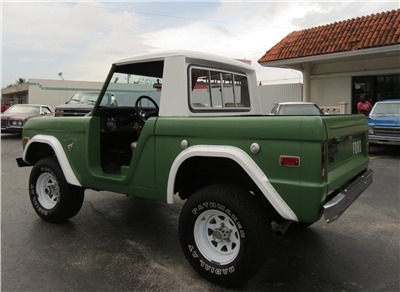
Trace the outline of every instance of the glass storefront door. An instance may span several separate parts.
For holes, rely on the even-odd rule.
[[[382,100],[391,99],[400,99],[400,75],[387,75],[383,76],[361,76],[353,77],[352,82],[352,109],[351,113],[357,113],[357,104],[359,101],[361,96],[365,95],[367,100],[373,105],[378,101]]]

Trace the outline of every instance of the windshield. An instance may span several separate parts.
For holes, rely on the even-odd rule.
[[[68,103],[71,104],[93,104],[96,102],[98,95],[98,93],[75,93],[69,101]]]
[[[134,107],[137,99],[143,95],[151,97],[159,106],[160,102],[160,96],[162,84],[162,76],[163,62],[158,61],[156,62],[149,62],[142,64],[132,64],[116,67],[106,91],[112,93],[115,101],[113,105],[118,106],[123,106]],[[141,106],[148,107],[155,107],[152,103],[144,100]],[[108,104],[103,101],[108,97],[105,95],[102,100],[101,105]]]
[[[40,109],[39,107],[29,106],[18,106],[16,105],[11,107],[5,112],[13,114],[22,114],[35,115],[39,115],[40,113]]]
[[[279,115],[323,115],[324,113],[316,106],[312,104],[308,104],[304,105],[300,104],[296,104],[294,105],[281,105],[280,111]]]
[[[371,113],[371,115],[400,115],[400,102],[398,103],[377,103]]]

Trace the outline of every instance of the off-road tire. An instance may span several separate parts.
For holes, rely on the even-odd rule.
[[[182,249],[191,266],[202,276],[210,281],[223,286],[233,287],[240,286],[252,277],[263,265],[272,246],[272,234],[270,221],[261,208],[259,202],[251,193],[237,186],[222,184],[206,187],[199,190],[187,199],[181,211],[179,222],[179,236]]]
[[[33,207],[37,214],[45,221],[56,223],[61,223],[76,215],[82,207],[84,196],[84,189],[80,187],[71,185],[67,182],[58,161],[55,157],[48,157],[40,160],[33,166],[29,180],[29,196]]]

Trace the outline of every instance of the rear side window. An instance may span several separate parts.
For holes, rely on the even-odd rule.
[[[247,77],[246,75],[237,73],[220,70],[198,67],[192,66],[194,67],[190,67],[190,81],[189,79],[190,87],[190,106],[192,110],[197,111],[250,111],[250,102]]]

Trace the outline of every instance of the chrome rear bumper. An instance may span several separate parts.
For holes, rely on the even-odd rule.
[[[373,172],[371,169],[369,169],[363,173],[354,181],[347,186],[344,190],[340,192],[323,206],[324,210],[324,218],[328,224],[334,221],[339,218],[342,213],[351,205],[372,182]]]

